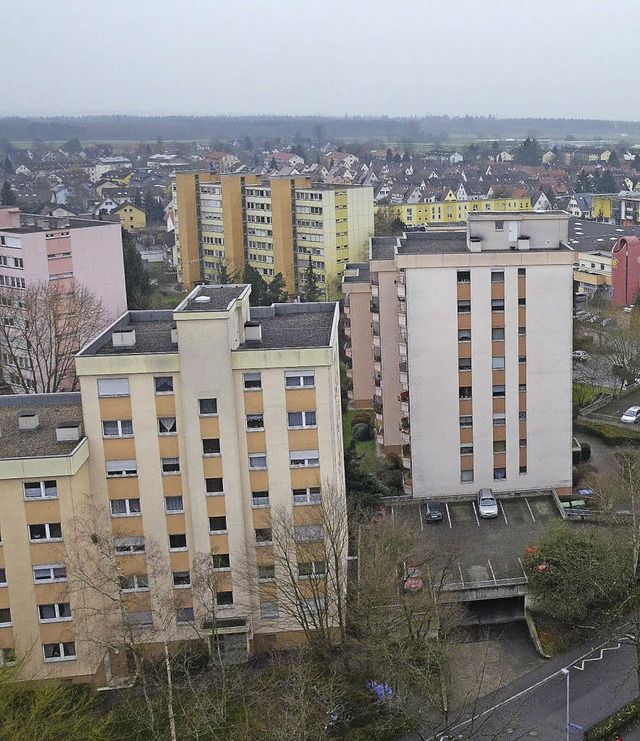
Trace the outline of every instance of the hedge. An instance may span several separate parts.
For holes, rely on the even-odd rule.
[[[636,445],[640,445],[640,433],[630,429],[629,430],[602,423],[581,420],[574,423],[574,431],[585,432],[599,438],[608,445],[616,445],[628,443]]]
[[[583,737],[584,741],[610,741],[616,733],[620,733],[637,725],[640,721],[640,699],[636,699],[619,709],[607,717],[596,723],[586,730]]]

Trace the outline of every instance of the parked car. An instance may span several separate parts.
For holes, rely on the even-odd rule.
[[[444,518],[444,505],[439,502],[428,501],[424,503],[424,515],[427,523],[433,523],[442,522]]]
[[[572,354],[573,360],[580,361],[586,361],[590,358],[587,352],[583,350],[575,350]]]
[[[640,419],[640,406],[633,406],[628,408],[621,417],[620,421],[627,424],[633,424],[637,423]]]
[[[483,518],[494,518],[498,516],[499,512],[497,502],[493,494],[492,489],[488,488],[481,488],[478,493],[477,499],[479,516]]]
[[[403,590],[409,592],[417,592],[423,590],[424,583],[421,575],[421,571],[419,566],[413,562],[408,561],[403,564],[403,578],[402,580]]]

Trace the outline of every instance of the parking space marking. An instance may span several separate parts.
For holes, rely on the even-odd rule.
[[[472,502],[472,505],[476,521],[477,525],[480,526],[479,520],[478,516],[475,502]]]
[[[518,557],[518,561],[522,570],[523,574],[525,578],[528,578],[527,574],[521,559],[519,555]]]
[[[529,511],[530,514],[533,521],[534,522],[536,522],[536,520],[530,505],[527,498],[525,496],[525,502]]]
[[[497,582],[493,568],[490,560],[488,558],[487,561],[494,583],[498,583]]]
[[[445,502],[445,506],[448,520],[450,530],[451,528],[452,530],[452,525],[451,518],[449,510],[449,507],[448,503]]]
[[[462,570],[459,561],[458,563],[458,568],[460,576],[461,582],[464,586],[464,578]]]
[[[500,503],[500,508],[502,512],[504,520],[505,520],[505,524],[509,524],[502,502],[500,500],[499,505]]]
[[[420,523],[420,527],[421,531],[424,531],[424,526],[422,514],[422,505],[420,504],[419,503],[418,508]]]

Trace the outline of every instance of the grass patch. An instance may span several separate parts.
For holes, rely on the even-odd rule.
[[[580,382],[573,382],[573,401],[574,407],[581,408],[587,406],[593,402],[595,398],[603,394],[610,394],[614,393],[615,389],[609,387],[601,386]]]
[[[632,429],[626,429],[602,423],[582,420],[574,423],[574,430],[587,433],[599,438],[608,445],[618,445],[625,444],[640,445],[640,432]]]
[[[362,458],[362,467],[367,472],[376,473],[377,469],[376,463],[377,459],[376,454],[376,446],[375,439],[367,441],[356,441],[356,451]],[[372,410],[358,409],[353,409],[344,413],[342,421],[344,445],[346,449],[351,443],[351,438],[352,421],[355,415],[369,414],[372,424],[374,423]]]
[[[584,735],[584,741],[608,741],[613,738],[615,733],[621,733],[637,725],[640,720],[640,699],[635,699],[629,703],[587,729]]]
[[[531,615],[534,621],[540,643],[545,653],[552,658],[561,654],[567,651],[580,643],[590,636],[589,631],[577,629],[569,629],[561,625],[544,613],[531,611]]]

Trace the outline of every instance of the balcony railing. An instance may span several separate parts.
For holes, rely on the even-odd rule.
[[[411,447],[408,443],[402,446],[402,457],[403,467],[407,470],[411,470]]]
[[[405,494],[411,496],[413,495],[412,477],[406,475],[403,479],[403,489]]]
[[[399,300],[404,302],[406,299],[406,286],[402,283],[398,282],[397,287],[397,295]]]
[[[381,366],[382,366],[381,362],[377,361],[374,361],[374,370],[376,373],[380,373],[382,369]]]
[[[371,293],[373,297],[378,297],[379,295],[379,287],[378,285],[372,284],[371,287]]]

